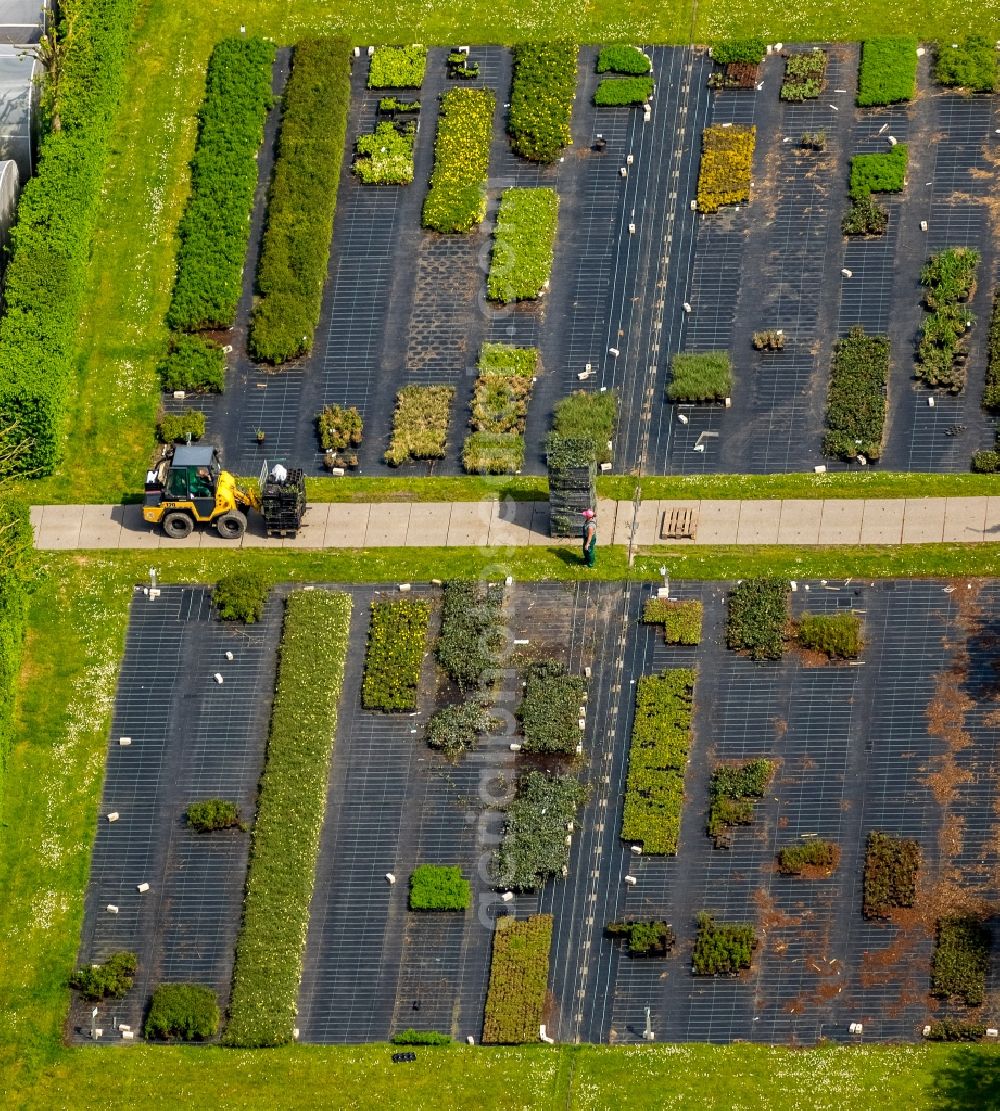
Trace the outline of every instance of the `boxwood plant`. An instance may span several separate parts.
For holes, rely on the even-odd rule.
[[[417,693],[422,663],[425,654],[430,610],[429,602],[418,599],[375,600],[372,605],[362,687],[362,703],[365,709],[387,711],[408,711],[417,709]]]

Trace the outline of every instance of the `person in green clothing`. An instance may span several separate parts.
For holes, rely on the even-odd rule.
[[[583,548],[583,557],[587,567],[595,567],[596,561],[597,527],[595,510],[588,509],[583,512],[583,532],[582,536]]]

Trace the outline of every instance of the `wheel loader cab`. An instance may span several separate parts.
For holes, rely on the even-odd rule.
[[[218,481],[221,473],[221,464],[217,449],[210,447],[184,446],[176,448],[173,458],[168,464],[161,501],[173,503],[192,503],[199,520],[209,520],[215,512]]]

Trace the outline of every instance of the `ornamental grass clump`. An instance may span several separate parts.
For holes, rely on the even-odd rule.
[[[513,47],[513,73],[508,121],[508,128],[514,152],[532,161],[553,162],[572,141],[571,124],[572,109],[576,88],[577,45],[569,42],[519,43]]]
[[[707,214],[716,212],[725,205],[738,204],[749,200],[752,175],[752,166],[757,128],[739,126],[725,127],[707,127],[702,134],[702,151],[697,190],[697,206],[700,211]]]
[[[720,402],[731,396],[732,390],[731,360],[727,351],[712,351],[700,353],[679,353],[673,356],[671,364],[671,379],[667,387],[667,396],[670,401],[691,403],[704,402]]]
[[[417,459],[439,459],[445,456],[450,409],[455,393],[454,387],[438,386],[406,386],[397,393],[390,444],[385,454],[385,462],[395,467]]]
[[[459,88],[445,93],[441,99],[432,175],[422,212],[422,226],[443,233],[468,233],[482,221],[486,213],[486,186],[493,121],[496,99],[491,89]]]
[[[411,711],[417,709],[417,694],[422,663],[426,650],[430,604],[417,598],[396,600],[376,600],[372,604],[362,686],[362,704],[365,709],[389,712]]]
[[[866,335],[861,326],[857,326],[835,345],[828,398],[826,420],[828,430],[822,443],[825,454],[852,461],[860,454],[868,460],[877,460],[881,455],[887,404],[887,388],[889,373],[890,345],[887,337]]]
[[[830,658],[857,659],[863,646],[860,615],[852,611],[833,614],[822,614],[804,613],[799,621],[797,634],[800,643],[803,647],[821,652]]]
[[[503,303],[537,299],[549,281],[553,264],[555,240],[558,222],[559,199],[555,189],[511,187],[501,194],[496,223],[487,286],[489,299]]]
[[[538,1042],[548,989],[549,955],[552,937],[553,915],[533,915],[521,921],[507,915],[496,919],[482,1039],[484,1044],[522,1044]]]

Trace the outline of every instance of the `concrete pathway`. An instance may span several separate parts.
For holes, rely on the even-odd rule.
[[[645,547],[668,542],[661,534],[665,514],[675,508],[693,509],[696,521],[695,540],[669,542],[700,545],[764,544],[805,545],[857,544],[880,545],[1000,541],[1000,496],[882,500],[646,501],[635,515],[632,501],[598,503],[599,542],[626,545],[634,528],[634,544]],[[297,538],[283,541],[265,537],[260,516],[252,515],[250,528],[240,543],[243,547],[350,548],[396,546],[439,547],[549,545],[562,542],[548,538],[548,502],[499,502],[485,501],[450,503],[323,503],[310,505]],[[171,540],[142,521],[141,506],[69,505],[32,507],[31,517],[38,549],[88,549],[210,547],[233,547],[209,528],[198,528],[187,540]]]

